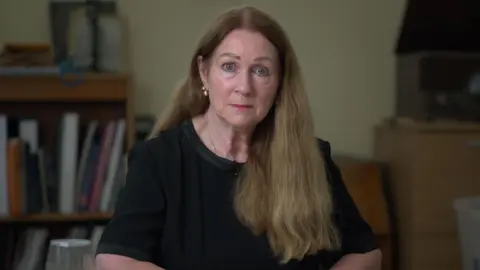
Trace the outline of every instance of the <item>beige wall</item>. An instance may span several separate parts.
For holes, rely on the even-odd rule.
[[[301,62],[315,119],[317,134],[331,142],[335,151],[369,157],[371,153],[372,125],[393,113],[394,95],[394,56],[393,51],[405,1],[368,0],[364,1],[350,0],[258,0],[254,1],[220,0],[119,0],[121,10],[129,22],[131,54],[136,84],[136,107],[138,112],[159,113],[167,101],[173,87],[184,76],[192,51],[201,32],[217,13],[233,5],[252,4],[264,9],[277,18],[286,29],[291,38]],[[23,41],[48,41],[48,0],[0,0],[0,43],[8,40]]]

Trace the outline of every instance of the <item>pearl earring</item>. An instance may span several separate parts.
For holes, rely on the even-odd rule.
[[[202,88],[204,96],[208,96],[208,91],[203,85]]]

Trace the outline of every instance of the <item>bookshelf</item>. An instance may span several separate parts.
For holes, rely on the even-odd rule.
[[[77,111],[87,120],[98,118],[105,121],[115,117],[125,117],[127,124],[127,147],[132,146],[134,139],[134,121],[133,94],[131,90],[131,83],[130,76],[122,74],[84,74],[80,78],[72,75],[62,78],[58,76],[0,76],[0,114],[11,114],[21,117],[38,117],[45,125],[57,124],[59,114],[63,111]],[[53,129],[44,128],[47,132]]]
[[[73,113],[78,116],[79,128],[76,168],[78,170],[83,148],[83,141],[92,122],[97,123],[100,134],[104,134],[104,130],[113,122],[112,131],[118,132],[118,119],[124,120],[124,135],[120,141],[122,157],[134,143],[134,117],[133,96],[130,76],[126,74],[108,74],[100,73],[63,76],[51,75],[0,76],[0,116],[6,116],[7,120],[12,119],[20,120],[25,119],[33,119],[37,122],[38,146],[49,150],[55,155],[54,159],[58,159],[62,138],[59,132],[66,114]],[[8,239],[0,243],[0,269],[12,269],[18,249],[17,244],[23,232],[30,230],[39,237],[44,237],[43,245],[53,238],[68,237],[93,238],[95,233],[98,239],[100,230],[96,231],[97,227],[105,225],[111,219],[112,211],[99,211],[100,207],[90,208],[79,210],[75,207],[74,211],[68,212],[60,211],[59,205],[58,209],[53,209],[29,212],[22,208],[22,212],[8,215],[0,215],[0,239]],[[114,132],[111,132],[111,144],[114,145]],[[101,143],[105,135],[98,135]],[[107,155],[104,163],[110,163]],[[7,161],[11,156],[5,154]],[[107,175],[107,166],[103,175]],[[100,190],[100,197],[100,201],[103,194]],[[99,165],[91,165],[97,169]],[[62,199],[57,200],[60,205]],[[73,199],[76,203],[79,199]],[[57,198],[62,197],[56,194]],[[53,173],[58,174],[58,170]],[[24,197],[29,197],[27,193]]]

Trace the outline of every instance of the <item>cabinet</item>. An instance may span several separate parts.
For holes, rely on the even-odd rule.
[[[458,197],[480,195],[480,124],[452,122],[438,122],[422,123],[406,121],[389,121],[375,127],[374,136],[374,154],[376,159],[388,165],[389,175],[397,217],[399,236],[399,253],[400,269],[417,270],[426,270],[430,269],[443,270],[461,270],[461,254],[456,225],[456,217],[452,202]]]

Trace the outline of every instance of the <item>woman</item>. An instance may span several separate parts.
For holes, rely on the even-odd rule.
[[[222,15],[201,40],[192,59],[188,78],[175,94],[170,108],[156,126],[152,138],[136,145],[130,150],[126,184],[119,199],[113,219],[106,227],[98,246],[96,261],[99,270],[208,269],[320,269],[380,269],[380,253],[375,245],[371,229],[360,216],[345,188],[338,169],[331,159],[329,143],[315,138],[312,119],[297,60],[291,45],[281,27],[266,14],[251,6],[231,10]]]

